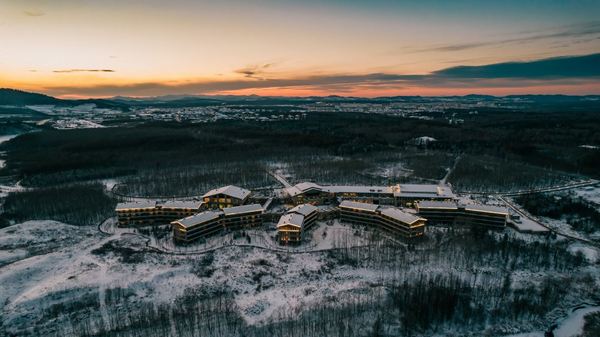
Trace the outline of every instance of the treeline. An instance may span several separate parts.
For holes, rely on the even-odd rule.
[[[205,165],[162,169],[149,169],[138,172],[138,174],[124,178],[114,191],[115,193],[127,196],[156,196],[169,197],[201,195],[211,189],[222,186],[231,185],[236,185],[251,189],[270,187],[279,187],[280,185],[267,171],[265,165],[259,162],[247,161]]]
[[[54,220],[74,225],[94,225],[114,214],[115,201],[105,194],[103,186],[97,182],[87,184],[75,184],[43,188],[10,193],[6,198],[4,205],[4,211],[1,216],[6,222],[20,222],[31,220]]]
[[[7,150],[8,162],[2,173],[19,176],[25,185],[41,186],[86,179],[97,179],[137,173],[150,168],[159,171],[171,168],[236,163],[241,164],[247,161],[272,161],[320,164],[314,158],[333,156],[345,159],[349,170],[371,169],[369,158],[380,158],[380,154],[399,154],[432,151],[436,157],[424,158],[408,155],[406,161],[417,176],[432,179],[441,178],[457,152],[470,155],[460,162],[473,168],[459,166],[454,177],[456,183],[467,186],[489,184],[516,186],[547,183],[557,179],[552,172],[556,170],[598,176],[596,169],[600,163],[600,152],[578,147],[583,144],[598,145],[600,141],[597,131],[600,126],[600,116],[592,112],[569,113],[504,111],[482,113],[462,125],[449,125],[442,120],[422,120],[346,112],[310,112],[305,120],[268,123],[230,120],[199,124],[157,122],[128,127],[76,130],[47,130],[23,135],[1,146]],[[434,137],[438,140],[428,145],[428,150],[410,145],[410,140],[422,136]],[[541,174],[547,178],[534,178]],[[308,170],[299,165],[298,170]],[[363,163],[354,159],[364,158]]]
[[[600,213],[599,209],[585,200],[585,199],[568,194],[549,194],[538,193],[534,194],[521,195],[514,200],[524,207],[529,213],[539,216],[549,217],[555,219],[566,219],[567,223],[577,230],[587,233],[591,233],[600,230]]]
[[[572,179],[576,175],[570,175],[549,169],[520,162],[513,158],[500,158],[487,155],[479,155],[472,154],[468,155],[463,155],[454,170],[450,175],[448,180],[459,190],[464,191],[475,191],[479,192],[498,191],[510,191],[531,189],[542,186],[555,186],[567,182]]]

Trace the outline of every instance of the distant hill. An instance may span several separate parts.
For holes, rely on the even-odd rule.
[[[96,104],[97,107],[102,108],[114,108],[123,110],[127,110],[130,106],[126,102],[114,101],[102,99],[88,99],[70,100],[60,99],[50,96],[42,94],[29,92],[7,88],[0,88],[0,106],[4,105],[15,106],[40,105],[74,106],[84,104]]]
[[[0,88],[0,105],[13,105],[17,106],[28,105],[38,105],[55,104],[59,104],[62,100],[49,96],[43,94],[27,92],[13,89],[5,88]]]

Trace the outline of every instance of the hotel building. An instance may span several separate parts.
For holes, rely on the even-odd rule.
[[[284,245],[301,243],[305,236],[305,234],[309,229],[313,227],[316,222],[319,213],[317,207],[310,204],[302,204],[291,209],[281,217],[277,225],[277,237],[280,244]]]

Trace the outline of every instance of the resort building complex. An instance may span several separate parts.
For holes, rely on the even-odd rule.
[[[310,204],[301,204],[291,209],[281,217],[277,225],[277,237],[280,244],[297,244],[302,241],[307,230],[309,230],[315,223],[319,214],[317,207]]]
[[[222,209],[242,205],[246,203],[252,191],[231,185],[219,188],[211,190],[202,196],[202,200],[208,209]]]
[[[476,204],[465,204],[454,201],[450,202],[421,201],[414,205],[420,216],[427,218],[431,224],[462,225],[467,225],[503,229],[506,225],[508,214],[508,210],[502,207]]]
[[[345,200],[340,203],[339,208],[342,221],[369,226],[383,230],[393,234],[397,234],[407,238],[417,237],[424,234],[426,219],[404,211],[395,207],[387,206],[382,206],[374,204]]]
[[[445,185],[433,185],[401,184],[390,186],[319,185],[311,182],[304,182],[284,189],[282,200],[296,205],[281,216],[276,226],[278,242],[283,245],[299,244],[306,239],[306,234],[325,213],[321,212],[313,204],[331,203],[340,205],[331,214],[337,217],[338,211],[342,221],[369,226],[397,235],[408,238],[418,237],[424,234],[426,224],[463,225],[490,228],[505,228],[509,210],[501,207],[458,202],[450,187]],[[251,191],[235,186],[230,185],[206,192],[202,197],[202,201],[144,201],[119,203],[116,208],[119,226],[171,225],[174,241],[186,243],[218,233],[259,227],[263,224],[264,208],[259,204],[246,204],[250,198]],[[273,199],[269,199],[265,205],[269,205]],[[397,207],[411,208],[409,210],[401,209]]]
[[[227,208],[220,210],[210,210],[178,220],[171,222],[174,240],[178,242],[186,243],[218,233],[241,229],[246,229],[260,227],[263,221],[263,209],[261,205],[257,204],[252,204],[248,205]]]
[[[335,200],[350,200],[367,202],[376,204],[402,206],[413,206],[414,202],[422,200],[449,201],[454,200],[455,196],[450,187],[446,185],[416,184],[401,184],[390,186],[369,186],[347,185],[331,185],[327,186],[309,182],[303,182],[285,189],[285,193],[288,199],[294,204],[331,202]]]

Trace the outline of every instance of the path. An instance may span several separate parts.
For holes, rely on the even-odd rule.
[[[452,167],[449,168],[445,176],[440,180],[439,184],[444,185],[446,184],[448,178],[455,169],[459,162],[461,158],[461,155],[458,155],[455,159]]]
[[[500,200],[505,203],[506,206],[512,209],[516,212],[523,217],[527,218],[539,225],[545,228],[549,231],[557,235],[567,238],[582,242],[600,248],[600,244],[596,242],[586,239],[561,232],[553,228],[546,225],[540,220],[536,217],[526,212],[519,206],[510,201],[504,196],[499,196]]]
[[[286,188],[292,187],[292,185],[281,175],[273,171],[268,171],[268,173],[274,177],[277,180]]]

